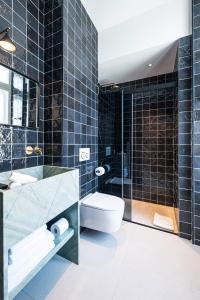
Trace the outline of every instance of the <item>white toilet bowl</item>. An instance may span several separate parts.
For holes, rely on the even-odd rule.
[[[115,232],[119,230],[122,221],[124,210],[124,206],[125,206],[124,202],[121,198],[111,195],[96,192],[95,194],[90,194],[81,200],[80,211],[80,226],[92,229],[109,233]]]

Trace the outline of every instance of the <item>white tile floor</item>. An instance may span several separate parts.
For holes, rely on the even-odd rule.
[[[194,246],[188,241],[180,238],[178,236],[133,224],[133,223],[124,222],[119,232],[113,235],[109,235],[88,230],[83,233],[81,239],[81,261],[79,267],[63,260],[56,256],[28,285],[24,290],[15,300],[170,300],[200,300],[200,247]]]

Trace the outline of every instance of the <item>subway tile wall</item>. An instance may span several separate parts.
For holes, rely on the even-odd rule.
[[[25,128],[0,125],[0,171],[4,171],[43,164],[43,156],[38,157],[34,155],[27,156],[25,152],[25,148],[27,145],[43,147],[43,95],[44,87],[43,82],[44,72],[43,68],[44,62],[44,28],[43,19],[44,1],[35,1],[13,0],[7,1],[0,0],[0,31],[4,30],[7,27],[11,27],[11,37],[16,44],[17,50],[13,55],[9,54],[2,50],[0,50],[0,63],[13,69],[39,82],[40,84],[40,96],[39,119],[39,128],[34,130]]]
[[[194,0],[193,3],[193,63],[193,114],[192,118],[193,126],[193,175],[193,184],[192,189],[193,203],[192,207],[193,213],[193,220],[192,218],[193,226],[193,242],[198,245],[200,245],[200,0]]]

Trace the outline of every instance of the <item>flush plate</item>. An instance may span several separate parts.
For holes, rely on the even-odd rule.
[[[91,160],[90,159],[90,148],[80,148],[79,151],[79,160],[80,162],[85,161]]]

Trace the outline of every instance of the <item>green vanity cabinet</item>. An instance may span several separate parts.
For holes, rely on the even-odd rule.
[[[36,177],[38,181],[9,190],[4,191],[0,189],[0,231],[1,245],[0,262],[1,269],[0,276],[0,299],[9,300],[13,299],[25,286],[43,267],[56,253],[69,260],[78,264],[79,260],[79,173],[79,169],[71,169],[62,167],[46,166],[39,166],[37,167],[29,168],[15,171],[21,173],[30,175]],[[55,241],[55,247],[27,277],[12,291],[8,291],[8,249],[41,226],[47,224],[48,228],[61,217],[65,217],[69,220],[70,228],[60,238]],[[10,178],[11,172],[4,172],[0,174],[0,183],[8,183]]]

